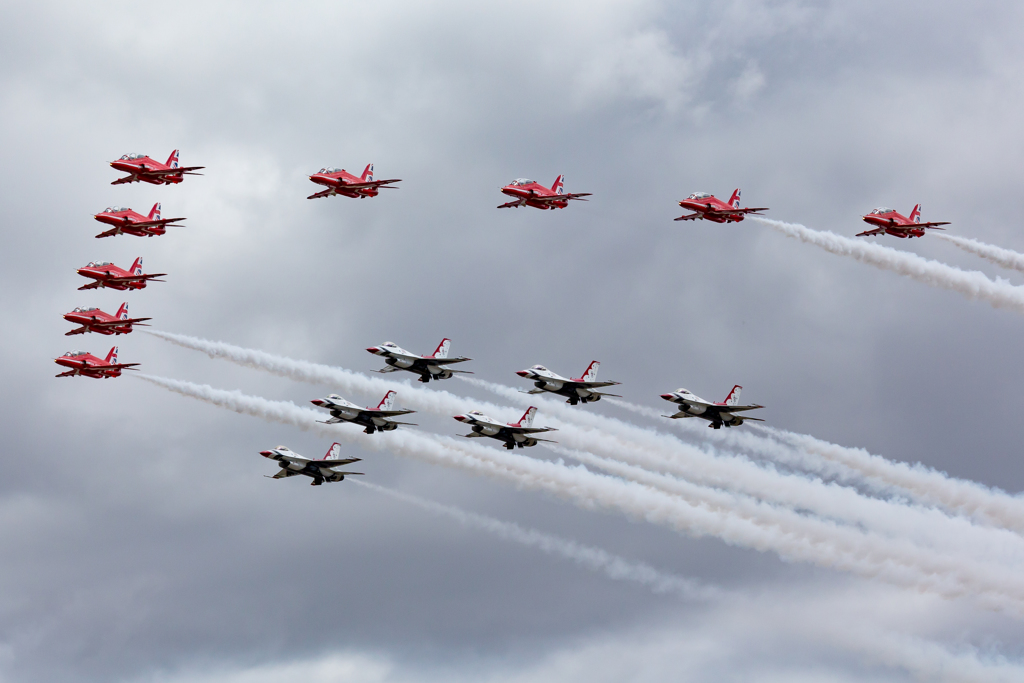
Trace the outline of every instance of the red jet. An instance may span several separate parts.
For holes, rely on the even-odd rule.
[[[920,211],[921,205],[917,204],[912,211],[909,218],[902,215],[892,209],[883,207],[876,208],[867,215],[863,216],[862,220],[876,227],[870,230],[859,233],[855,236],[867,236],[878,235],[886,233],[901,238],[922,237],[925,233],[925,229],[945,229],[938,226],[951,224],[947,222],[920,222]]]
[[[78,307],[62,317],[66,320],[82,327],[67,332],[65,336],[69,336],[93,332],[105,335],[114,335],[127,334],[133,332],[133,325],[140,324],[144,326],[143,322],[152,318],[130,318],[127,311],[127,305],[125,301],[114,316],[94,307]]]
[[[165,185],[182,183],[184,175],[203,175],[193,172],[206,167],[179,167],[179,150],[173,150],[166,163],[161,163],[145,155],[139,154],[126,154],[119,159],[110,163],[113,169],[130,174],[114,181],[111,185],[139,182],[145,182],[157,185]]]
[[[500,189],[502,193],[514,198],[516,200],[498,206],[497,208],[506,208],[528,206],[545,210],[559,208],[566,208],[569,200],[575,200],[588,201],[581,198],[591,195],[593,193],[563,193],[564,176],[559,175],[550,189],[543,186],[535,181],[527,179],[517,179]]]
[[[156,236],[165,234],[167,226],[187,219],[183,218],[161,218],[161,203],[155,203],[147,217],[127,207],[112,206],[93,216],[96,220],[115,227],[95,236],[101,238],[122,234],[126,234],[138,236]]]
[[[55,360],[58,365],[69,368],[67,372],[59,373],[56,377],[78,376],[78,375],[95,378],[119,377],[123,369],[131,369],[141,363],[117,364],[117,357],[118,349],[115,345],[109,352],[105,360],[94,356],[84,351],[70,351]]]
[[[117,290],[142,289],[146,287],[148,281],[164,282],[156,279],[167,274],[142,274],[142,257],[138,257],[133,263],[129,272],[124,270],[109,262],[103,261],[91,262],[75,272],[85,277],[96,280],[77,289],[84,290],[100,288],[109,288]]]
[[[310,181],[329,188],[311,195],[307,199],[338,195],[354,198],[376,197],[379,189],[399,189],[388,186],[392,183],[401,182],[401,179],[373,180],[373,163],[367,165],[360,177],[355,176],[340,168],[324,168],[309,177]]]
[[[676,221],[683,221],[700,219],[709,220],[717,223],[736,222],[742,221],[746,214],[757,214],[768,209],[767,207],[751,208],[740,208],[740,201],[741,191],[737,188],[732,195],[728,203],[723,202],[710,194],[702,192],[695,192],[682,201],[678,202],[679,206],[694,213],[684,215],[674,219]]]

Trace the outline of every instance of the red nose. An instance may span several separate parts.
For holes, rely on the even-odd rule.
[[[379,350],[379,348],[377,347],[370,347],[366,349],[368,352],[376,354]]]
[[[673,394],[662,394],[661,397],[662,398],[666,400],[670,400],[674,398]]]
[[[523,370],[521,371],[517,371],[516,374],[522,377],[526,377],[530,375],[529,371]]]
[[[326,403],[321,399],[317,399],[309,401],[313,404],[318,406],[322,406]]]
[[[465,415],[457,415],[453,417],[455,418],[454,419],[461,422],[465,422],[467,419]]]
[[[269,451],[261,451],[260,454],[265,457],[269,457],[269,456],[273,455],[273,452],[268,450]]]

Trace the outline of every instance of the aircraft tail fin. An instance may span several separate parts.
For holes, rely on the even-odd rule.
[[[440,359],[448,357],[448,353],[450,348],[451,340],[447,338],[444,338],[439,345],[431,357]]]
[[[179,168],[179,150],[175,149],[170,155],[166,163],[169,168]]]
[[[127,302],[123,302],[115,315],[115,318],[121,320],[127,320],[129,317],[127,307]]]
[[[116,364],[118,355],[118,347],[114,345],[108,353],[104,361],[109,364]]]
[[[397,392],[393,390],[389,390],[377,407],[377,410],[381,410],[388,411],[392,410]]]
[[[160,220],[161,216],[161,203],[157,202],[153,206],[148,216],[148,220]]]
[[[915,223],[921,223],[921,204],[916,204],[909,217],[910,220]]]
[[[360,180],[364,182],[372,182],[374,178],[373,174],[374,172],[374,168],[372,162],[366,166]]]
[[[551,188],[552,191],[559,195],[564,193],[563,187],[564,187],[564,175],[559,175],[554,182]]]
[[[143,275],[142,264],[142,258],[140,255],[133,263],[130,269],[130,272],[135,275]]]
[[[515,425],[521,427],[531,427],[533,423],[534,418],[537,411],[536,407],[531,406],[527,410]]]
[[[741,191],[738,187],[733,193],[728,203],[731,207],[735,208],[739,208],[741,203]]]
[[[334,442],[328,450],[325,455],[323,459],[328,460],[340,459],[341,451],[341,447],[338,442]]]
[[[580,379],[583,381],[590,382],[596,381],[597,374],[600,364],[598,361],[592,361]]]
[[[730,392],[726,398],[723,404],[730,406],[737,405],[739,401],[742,388],[743,387],[739,385],[735,385]]]

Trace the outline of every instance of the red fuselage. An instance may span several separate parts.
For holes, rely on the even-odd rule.
[[[925,229],[893,209],[883,213],[871,213],[861,218],[875,228],[881,228],[888,234],[901,238],[922,237],[925,233]]]
[[[148,221],[148,218],[130,209],[124,209],[117,211],[105,211],[94,215],[94,219],[100,222],[117,228],[119,233],[129,234],[139,236],[145,236],[162,235],[166,233],[165,227],[161,225],[149,227],[133,227],[134,224]]]
[[[197,175],[195,171],[204,167],[178,167],[178,153],[176,149],[166,163],[161,163],[143,154],[127,154],[108,164],[116,170],[129,174],[112,182],[113,185],[138,182],[144,182],[157,185],[166,185],[182,183],[184,174]]]
[[[566,208],[568,204],[568,199],[550,199],[543,201],[537,201],[541,197],[559,197],[558,193],[536,182],[531,181],[524,184],[520,180],[502,187],[500,191],[508,196],[520,201],[524,205],[542,209]]]
[[[116,365],[112,365],[104,360],[85,352],[71,352],[55,359],[55,363],[70,370],[57,376],[83,376],[97,378],[119,377],[123,369]]]
[[[354,184],[358,185],[367,182],[349,173],[343,169],[331,172],[319,172],[309,176],[310,181],[333,190],[338,194],[353,198],[376,197],[379,193],[378,187],[346,188],[346,185]]]
[[[688,198],[678,202],[679,206],[687,210],[701,214],[700,218],[718,223],[739,222],[744,219],[744,214],[726,213],[719,213],[732,211],[734,207],[711,195],[699,198]]]
[[[76,272],[84,277],[93,279],[93,282],[79,288],[79,290],[101,288],[109,288],[122,291],[129,290],[137,290],[145,288],[148,280],[157,277],[157,275],[134,274],[108,262],[91,262],[86,266],[79,268]]]
[[[97,308],[89,307],[87,308],[77,308],[63,316],[65,320],[81,327],[66,333],[66,336],[91,332],[107,335],[116,335],[132,333],[134,324],[138,324],[150,318],[135,319],[125,318],[120,319]]]

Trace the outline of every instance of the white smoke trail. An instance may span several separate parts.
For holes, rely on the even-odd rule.
[[[979,256],[995,264],[1006,268],[1024,272],[1024,254],[971,239],[944,234],[936,234],[935,236],[951,243],[965,251]]]
[[[463,525],[490,533],[501,538],[539,549],[543,552],[571,560],[593,571],[602,572],[611,579],[629,581],[643,585],[656,593],[672,593],[686,600],[709,600],[723,595],[719,589],[702,585],[691,579],[663,572],[643,563],[632,562],[599,548],[585,545],[536,530],[439,503],[363,481],[352,481],[357,485],[374,490],[433,513],[453,519]]]
[[[1019,539],[992,538],[965,532],[963,520],[950,520],[935,511],[912,510],[905,505],[865,498],[853,490],[794,475],[783,475],[741,457],[709,454],[674,437],[524,393],[503,385],[459,376],[463,380],[519,404],[535,403],[545,411],[584,427],[580,429],[566,423],[554,422],[562,430],[557,438],[573,449],[600,453],[644,466],[665,469],[707,485],[737,490],[775,502],[800,507],[831,518],[861,524],[881,533],[899,535],[933,547],[969,548],[975,555],[1004,555],[1012,549],[1024,552]],[[238,346],[159,331],[147,331],[159,338],[246,366],[301,381],[331,383],[346,391],[376,391],[399,390],[403,403],[441,415],[452,415],[473,406],[492,412],[503,408],[440,391],[410,386],[390,380],[372,378],[340,368],[296,360]],[[777,452],[767,454],[781,459],[787,451],[774,441],[742,432],[735,437],[762,452],[771,447]]]
[[[1010,309],[1024,314],[1024,288],[1015,286],[1003,279],[992,280],[979,271],[964,271],[940,262],[923,258],[915,254],[894,249],[871,242],[853,239],[830,232],[813,230],[805,226],[751,215],[752,219],[776,229],[786,235],[817,246],[832,253],[851,257],[857,260],[913,279],[926,284],[957,292],[971,299],[983,299],[994,307]]]
[[[541,461],[411,430],[399,430],[375,439],[358,438],[351,430],[341,430],[314,422],[318,413],[298,406],[182,381],[143,375],[134,375],[164,388],[242,413],[325,433],[335,438],[353,440],[380,450],[385,448],[398,454],[509,481],[522,488],[547,492],[587,508],[605,507],[692,535],[715,535],[726,542],[751,548],[774,551],[784,559],[805,561],[951,597],[973,597],[988,607],[1024,616],[1024,588],[1017,577],[992,564],[979,567],[966,559],[940,557],[897,543],[880,542],[865,534],[862,542],[850,544],[850,533],[820,542],[778,525],[761,526],[748,519],[642,485],[551,462]]]

